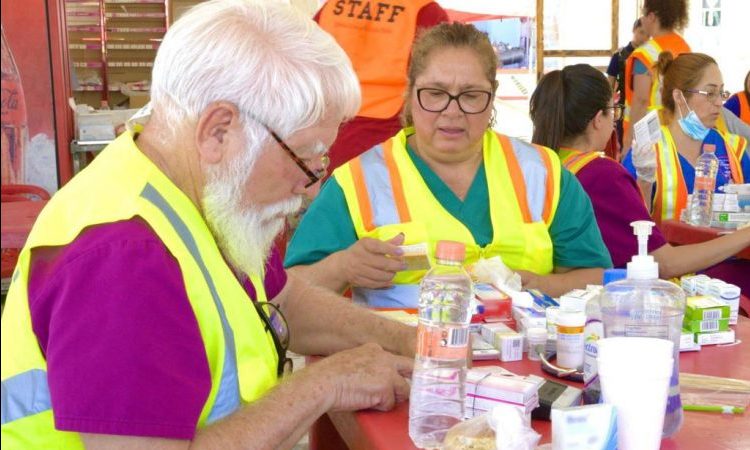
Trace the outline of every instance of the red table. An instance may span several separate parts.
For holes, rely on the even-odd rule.
[[[392,411],[385,413],[373,411],[330,413],[317,422],[311,431],[310,447],[329,450],[343,448],[368,450],[379,449],[388,450],[415,449],[408,435],[408,403],[401,403]],[[661,450],[689,450],[750,449],[750,412],[740,415],[730,415],[685,411],[683,425],[676,436],[662,441]],[[746,379],[750,379],[750,319],[742,317],[736,329],[737,340],[745,342],[728,346],[706,346],[699,352],[682,353],[680,357],[680,372]],[[518,375],[532,373],[549,377],[541,370],[539,364],[525,360],[517,362],[499,364]],[[542,436],[540,443],[551,442],[551,422],[534,420],[532,425]],[[580,383],[569,383],[580,387]]]
[[[732,231],[714,228],[700,227],[693,226],[676,220],[666,220],[661,223],[660,228],[666,240],[672,244],[682,245],[698,243],[710,240]],[[736,255],[737,258],[746,259],[750,260],[750,245]]]
[[[35,221],[47,201],[43,200],[39,201],[2,202],[1,227],[1,231],[2,249],[8,249],[14,248],[18,249],[22,248]]]

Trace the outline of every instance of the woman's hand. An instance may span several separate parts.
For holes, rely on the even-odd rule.
[[[655,181],[656,169],[656,154],[654,146],[639,147],[636,142],[632,150],[632,160],[635,167],[638,179],[646,183],[652,183]]]
[[[404,242],[404,234],[402,233],[387,241],[370,238],[361,238],[354,244],[340,253],[338,260],[338,268],[352,286],[371,288],[381,288],[391,286],[393,278],[397,272],[405,270],[406,264],[402,256],[402,251],[399,246]]]
[[[519,270],[515,271],[521,276],[522,289],[536,289],[541,290],[541,282],[542,276],[532,272],[523,270]]]

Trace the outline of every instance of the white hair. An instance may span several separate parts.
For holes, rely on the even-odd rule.
[[[242,112],[251,141],[256,141],[262,129],[260,124],[254,122],[261,121],[283,136],[317,124],[328,116],[344,120],[354,116],[361,105],[359,84],[348,57],[334,39],[300,11],[277,0],[212,0],[193,7],[170,27],[156,55],[152,74],[151,97],[154,111],[177,130],[186,123],[194,122],[211,102],[226,101],[234,103]]]
[[[232,162],[228,162],[223,165],[210,165],[205,167],[206,183],[201,194],[201,204],[206,221],[222,253],[234,269],[243,277],[249,274],[261,274],[275,237],[282,230],[285,223],[285,217],[298,211],[302,205],[302,196],[296,196],[265,206],[242,204],[243,194],[250,173],[255,161],[256,152],[248,151],[237,155]]]

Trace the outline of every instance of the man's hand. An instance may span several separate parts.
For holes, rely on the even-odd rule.
[[[338,266],[340,273],[344,274],[348,283],[354,286],[369,288],[379,288],[391,286],[393,278],[397,272],[405,270],[406,264],[401,256],[402,250],[398,247],[404,242],[404,235],[400,234],[388,241],[382,241],[371,238],[363,238],[339,254]]]
[[[311,365],[306,369],[316,372],[322,383],[329,385],[330,399],[330,410],[355,410],[371,408],[383,411],[392,409],[396,402],[407,400],[411,388],[405,378],[411,375],[414,360],[384,351],[378,344],[366,344],[359,347],[337,353]]]

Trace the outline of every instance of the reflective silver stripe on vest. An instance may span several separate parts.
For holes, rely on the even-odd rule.
[[[393,195],[389,171],[384,158],[384,150],[382,145],[377,145],[370,150],[364,153],[360,158],[363,170],[364,180],[369,197],[372,210],[373,219],[373,223],[376,227],[391,224],[395,224],[400,222],[398,211]]]
[[[399,217],[393,194],[388,168],[384,159],[382,146],[377,145],[360,156],[366,187],[373,213],[373,222],[375,226],[399,223]],[[521,169],[526,185],[527,201],[533,221],[541,221],[546,197],[547,168],[538,150],[532,145],[514,138],[510,138],[516,158]]]
[[[32,369],[14,376],[2,381],[1,394],[1,425],[51,409],[51,403],[46,371],[39,369]]]
[[[525,181],[527,197],[527,203],[529,207],[532,221],[541,221],[546,197],[547,168],[537,148],[532,145],[520,140],[514,138],[510,138],[515,155],[523,175]]]
[[[200,269],[208,286],[221,320],[225,346],[224,360],[220,383],[213,407],[207,419],[207,423],[211,423],[228,415],[240,407],[240,399],[235,346],[233,333],[229,324],[222,304],[220,300],[213,281],[201,256],[194,238],[186,225],[172,207],[152,185],[147,184],[141,193],[141,197],[147,199],[163,213],[173,227],[196,262]]]
[[[398,284],[388,288],[376,289],[372,289],[357,287],[353,289],[353,302],[373,308],[417,308],[419,297],[419,285],[415,284]]]

